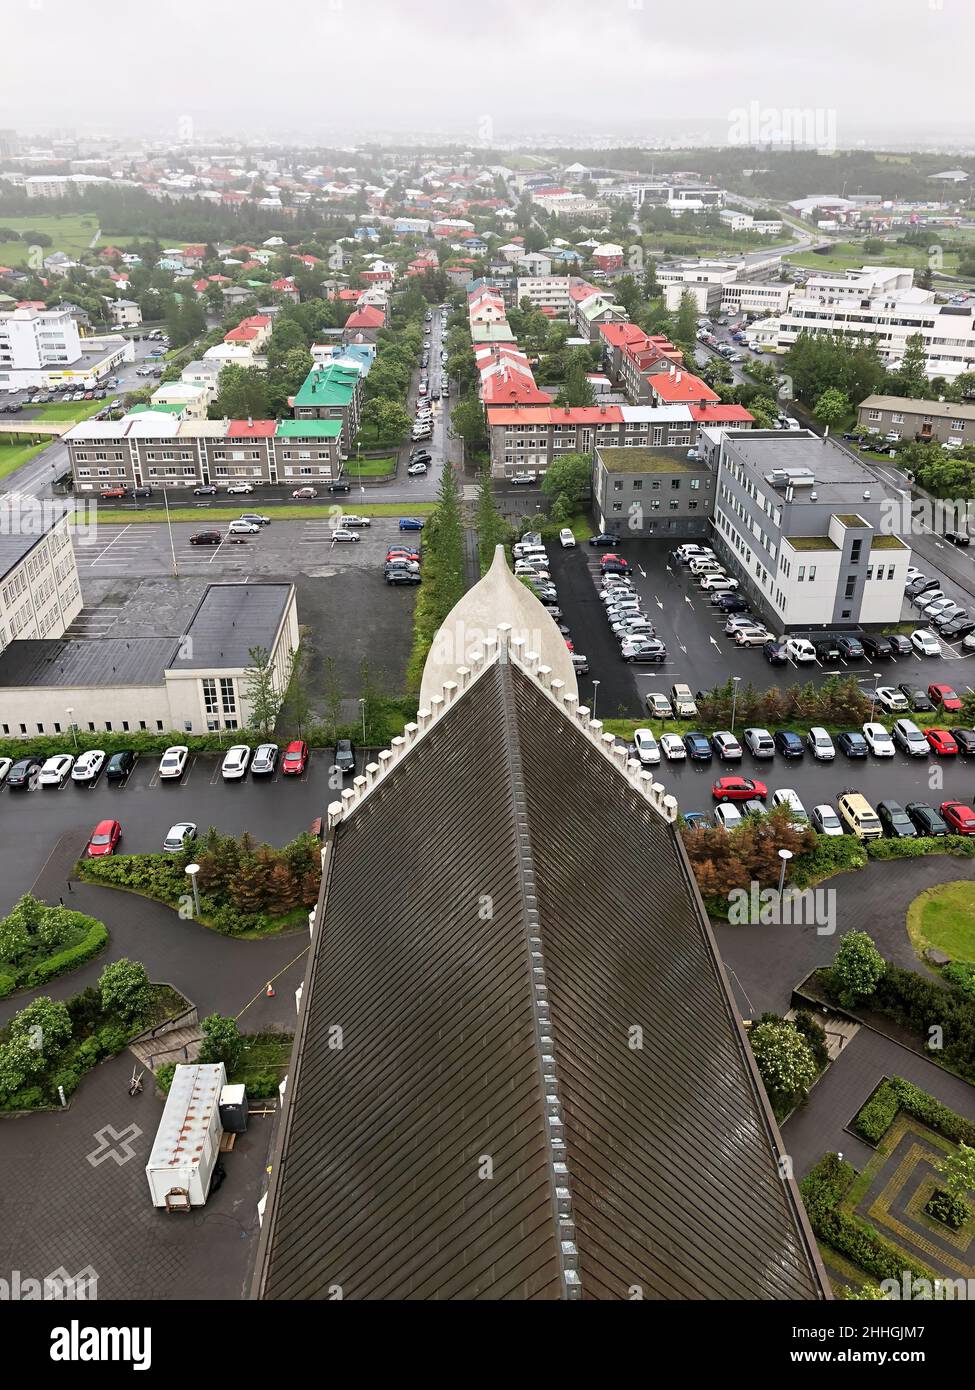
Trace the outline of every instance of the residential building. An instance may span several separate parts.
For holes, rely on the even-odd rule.
[[[34,738],[75,728],[92,732],[172,731],[174,735],[243,728],[251,722],[252,697],[248,674],[254,664],[250,653],[258,648],[268,651],[272,686],[279,694],[285,691],[299,638],[294,585],[287,583],[249,583],[208,585],[184,634],[155,637],[68,638],[60,635],[18,640],[0,653],[0,733],[9,737]]]
[[[833,441],[805,432],[727,430],[721,438],[718,456],[713,531],[714,545],[741,585],[744,596],[774,630],[810,633],[898,623],[912,550],[900,534],[903,496]]]
[[[595,247],[592,252],[592,260],[598,270],[604,272],[615,272],[622,269],[624,255],[622,246],[610,243],[603,243]]]
[[[601,328],[606,324],[626,322],[629,315],[624,307],[615,303],[612,296],[597,292],[577,301],[570,309],[569,320],[574,332],[592,343],[599,338]]]
[[[541,276],[519,276],[516,283],[515,299],[517,308],[527,299],[532,309],[550,310],[556,315],[561,317],[568,314],[570,303],[569,290],[571,282],[571,276],[555,276],[548,274]]]
[[[68,309],[48,310],[32,305],[19,305],[13,311],[0,312],[0,389],[20,389],[37,386],[54,389],[72,386],[93,389],[124,361],[134,361],[134,350],[131,340],[119,335],[81,336],[76,318]]]
[[[344,451],[349,452],[359,428],[363,393],[363,377],[359,370],[332,362],[320,368],[313,368],[291,403],[296,420],[323,419],[336,419],[341,421],[341,444]]]
[[[689,458],[687,447],[617,447],[596,445],[593,475],[593,501],[598,529],[636,538],[659,536],[678,538],[706,536],[709,532],[714,493],[714,475],[702,460]]]
[[[863,400],[858,409],[858,426],[884,435],[893,434],[902,439],[910,439],[920,442],[933,442],[952,447],[975,445],[975,404],[954,403],[941,400],[927,400],[871,395]]]
[[[208,404],[214,400],[218,392],[218,384],[222,364],[211,360],[195,360],[187,364],[181,372],[181,381],[188,385],[202,387],[207,393]]]
[[[178,406],[182,412],[181,419],[206,419],[210,397],[208,388],[202,385],[190,384],[184,381],[178,381],[161,384],[152,394],[151,399],[152,405]]]
[[[543,473],[552,462],[565,453],[580,452],[591,456],[596,447],[620,446],[625,448],[683,446],[684,450],[693,444],[698,428],[688,407],[657,408],[607,405],[586,407],[564,407],[537,405],[513,408],[488,406],[487,413],[492,477],[507,478],[528,472]]]
[[[113,322],[118,327],[133,327],[142,323],[142,310],[137,302],[121,299],[110,302],[109,307]]]
[[[45,511],[34,499],[13,499],[0,510],[0,604],[0,652],[17,640],[58,638],[64,634],[82,607],[79,578],[72,543],[69,509]]]

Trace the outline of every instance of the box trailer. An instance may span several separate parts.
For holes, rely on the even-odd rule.
[[[220,1098],[227,1081],[224,1063],[208,1064],[193,1063],[177,1065],[146,1169],[153,1206],[170,1210],[184,1210],[205,1204],[220,1150],[220,1142],[223,1131],[219,1111]]]

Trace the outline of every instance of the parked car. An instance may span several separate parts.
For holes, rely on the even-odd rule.
[[[868,721],[862,725],[863,735],[869,749],[877,757],[893,757],[895,752],[894,745],[889,732],[881,723],[873,721]]]
[[[904,696],[911,711],[929,713],[934,711],[934,706],[929,698],[925,689],[917,686],[911,682],[903,682],[897,687]]]
[[[717,731],[711,737],[711,744],[714,752],[722,761],[741,761],[743,754],[741,745],[732,732],[728,731]]]
[[[330,538],[332,543],[359,543],[361,539],[360,535],[356,531],[345,528],[337,528],[331,531]]]
[[[414,530],[418,531],[423,529],[424,522],[420,519],[415,517],[399,517],[399,530],[402,531]]]
[[[839,661],[841,653],[837,642],[833,639],[820,639],[813,643],[817,658],[824,664],[831,664]]]
[[[850,635],[841,635],[836,640],[836,644],[839,649],[841,658],[847,661],[854,660],[860,660],[864,658],[864,650],[860,640]]]
[[[337,740],[334,764],[334,768],[344,776],[355,772],[355,752],[351,739],[345,738]]]
[[[350,482],[339,480],[333,482],[328,485],[327,490],[330,494],[346,494],[350,492],[351,488]]]
[[[928,756],[929,752],[928,742],[924,734],[914,721],[907,718],[902,718],[895,721],[892,728],[892,739],[896,746],[910,756]]]
[[[815,649],[811,641],[803,638],[789,638],[786,642],[786,653],[789,658],[798,664],[813,663],[817,660]]]
[[[841,731],[835,738],[836,747],[848,757],[853,759],[866,758],[869,752],[869,747],[861,732],[853,731]]]
[[[874,634],[865,634],[861,639],[861,644],[866,655],[875,660],[891,659],[893,655],[893,650],[885,637]]]
[[[576,540],[571,528],[565,527],[559,531],[559,539],[560,545],[564,548],[574,548],[576,545]]]
[[[956,756],[958,752],[958,745],[948,729],[941,728],[927,728],[924,732],[929,748],[938,756]]]
[[[716,801],[747,801],[751,799],[764,799],[768,793],[766,783],[741,776],[726,776],[717,779],[712,785],[712,795]]]
[[[909,802],[905,807],[906,812],[917,830],[919,835],[923,837],[941,837],[949,834],[949,827],[943,816],[931,805],[921,802]]]
[[[827,803],[823,803],[812,808],[809,814],[809,818],[812,828],[821,834],[831,837],[842,836],[843,832],[842,824],[833,807]]]
[[[621,646],[621,654],[624,660],[630,663],[651,664],[661,663],[667,659],[667,649],[663,642],[656,639],[648,639],[632,638],[625,640]]]
[[[163,842],[163,851],[169,853],[180,853],[187,849],[197,839],[197,824],[185,821],[174,824],[170,829]]]
[[[160,779],[167,780],[179,779],[185,770],[189,750],[187,746],[176,745],[167,749],[161,758],[158,771]]]
[[[74,760],[71,755],[59,754],[51,757],[44,761],[38,775],[38,784],[43,787],[52,786],[60,788],[70,775]]]
[[[427,461],[417,461],[410,464],[407,470],[407,475],[413,477],[426,475],[428,468]]]
[[[223,759],[221,771],[223,780],[228,781],[242,780],[245,776],[251,759],[251,750],[249,746],[240,744],[230,747]]]
[[[771,734],[768,730],[757,727],[747,727],[744,732],[744,741],[753,757],[760,758],[773,758],[775,753],[775,744]]]
[[[931,657],[942,656],[941,646],[937,638],[930,630],[918,629],[913,632],[910,639],[914,650],[924,657]]]
[[[835,757],[835,747],[831,738],[826,729],[820,726],[813,726],[808,732],[805,740],[806,744],[816,761],[833,761]]]
[[[103,750],[89,750],[79,755],[76,759],[71,771],[71,779],[79,783],[92,782],[97,778],[105,763],[106,755]]]
[[[272,742],[267,742],[259,745],[255,751],[250,768],[252,777],[268,776],[273,774],[277,765],[278,753],[278,746]]]
[[[634,731],[633,739],[634,751],[637,759],[644,765],[654,765],[659,763],[661,758],[660,749],[651,730],[644,728],[639,728]]]
[[[876,703],[889,714],[909,709],[908,700],[901,690],[892,686],[879,686],[876,690]]]
[[[743,819],[742,813],[736,805],[724,801],[716,806],[713,813],[715,826],[729,832],[736,830],[741,826]]]
[[[121,836],[121,824],[115,819],[106,819],[97,823],[93,830],[86,847],[86,857],[101,857],[113,854]]]
[[[218,488],[214,485],[199,485],[193,489],[193,496],[215,496],[218,492]]]
[[[789,730],[777,730],[774,735],[773,740],[776,750],[787,759],[798,759],[803,757],[804,753],[803,741],[796,732]]]
[[[788,664],[788,658],[785,641],[778,638],[771,638],[763,644],[763,654],[771,665],[783,665]]]
[[[308,761],[308,750],[307,743],[302,740],[294,740],[287,745],[282,762],[282,775],[300,775],[305,771]]]
[[[809,819],[802,802],[795,790],[790,788],[780,788],[771,793],[771,807],[786,806],[789,812],[789,818],[793,826],[798,829],[805,829],[808,825]]]
[[[954,689],[946,684],[934,683],[928,685],[927,692],[929,697],[936,707],[952,713],[960,712],[962,708],[962,703]]]
[[[708,739],[702,732],[687,732],[683,736],[685,751],[690,760],[708,762],[712,761],[712,750]]]
[[[670,702],[664,694],[659,692],[652,692],[647,694],[645,701],[647,710],[653,717],[662,719],[673,717],[673,710]]]
[[[128,488],[124,486],[118,486],[114,487],[101,489],[100,496],[102,500],[120,499],[126,497],[128,493]]]
[[[735,645],[741,647],[764,647],[770,636],[769,632],[764,627],[754,626],[742,626],[735,629],[733,636]]]
[[[941,815],[948,825],[950,833],[968,836],[975,836],[975,809],[962,802],[949,800],[941,803],[940,808]]]
[[[958,752],[963,756],[975,755],[975,729],[959,727],[949,730],[958,745]]]
[[[885,835],[889,838],[901,839],[916,838],[918,834],[916,827],[904,808],[899,802],[889,799],[884,799],[877,803],[876,811]]]
[[[228,534],[254,534],[259,532],[262,528],[258,523],[247,521],[241,519],[237,519],[229,523],[228,530]]]
[[[683,740],[679,735],[672,733],[667,733],[660,736],[660,747],[663,754],[669,761],[686,761],[687,752]]]
[[[188,542],[192,545],[221,545],[223,537],[221,532],[217,530],[207,530],[194,533]]]
[[[135,765],[136,757],[134,751],[126,749],[115,752],[108,760],[105,771],[106,779],[110,781],[121,780],[128,777]]]
[[[251,494],[254,490],[253,485],[245,482],[238,482],[228,485],[227,490],[228,495],[245,494]]]
[[[904,655],[911,656],[912,649],[909,637],[904,634],[889,634],[887,640],[896,656]]]
[[[737,593],[733,592],[721,592],[714,596],[713,601],[715,607],[722,613],[735,614],[747,613],[749,607],[747,600]]]
[[[32,782],[36,781],[41,769],[41,759],[30,755],[13,763],[8,772],[6,780],[9,789],[20,789],[29,788]]]
[[[317,492],[315,488],[310,486],[305,486],[293,490],[291,495],[292,499],[305,500],[313,499],[317,497]]]

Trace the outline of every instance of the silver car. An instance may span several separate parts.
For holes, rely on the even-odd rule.
[[[197,827],[195,823],[181,822],[172,826],[164,841],[163,847],[164,851],[171,853],[183,852],[197,837]]]
[[[251,765],[252,776],[265,776],[273,774],[277,765],[278,753],[278,747],[275,743],[270,742],[259,745],[255,752]]]

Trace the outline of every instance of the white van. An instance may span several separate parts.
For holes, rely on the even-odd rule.
[[[786,656],[798,663],[814,663],[817,659],[815,649],[811,641],[801,638],[788,638],[786,644]]]
[[[714,558],[708,557],[706,558],[691,558],[689,565],[691,573],[696,576],[725,574],[725,570]]]
[[[802,803],[796,791],[789,788],[775,789],[771,794],[770,802],[772,807],[784,805],[789,808],[791,824],[798,829],[805,829],[808,825],[808,816]]]

